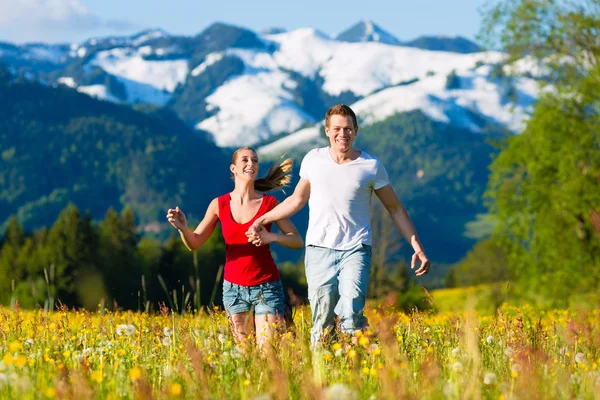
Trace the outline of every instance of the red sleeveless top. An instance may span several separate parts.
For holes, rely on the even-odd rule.
[[[224,269],[224,279],[229,282],[244,286],[253,286],[269,282],[277,281],[280,277],[277,267],[271,254],[270,245],[265,245],[258,247],[249,242],[245,234],[257,218],[274,208],[277,203],[276,198],[265,194],[258,211],[252,219],[244,224],[239,224],[233,219],[230,205],[231,199],[229,193],[218,197],[219,211],[219,219],[221,224],[222,232],[226,245],[226,261]],[[272,224],[268,224],[264,226],[270,233]]]

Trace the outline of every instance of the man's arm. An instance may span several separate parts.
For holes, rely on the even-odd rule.
[[[430,268],[430,264],[426,256],[421,243],[419,239],[414,225],[405,209],[402,205],[392,187],[389,184],[379,189],[375,190],[377,196],[392,218],[398,230],[411,245],[415,252],[412,257],[411,264],[411,269],[415,268],[417,259],[421,261],[421,266],[415,272],[418,277],[428,272]]]
[[[249,233],[254,234],[261,230],[264,225],[275,222],[282,219],[288,218],[302,209],[308,201],[310,194],[310,185],[309,181],[301,177],[292,195],[287,198],[271,210],[256,220],[249,230]]]

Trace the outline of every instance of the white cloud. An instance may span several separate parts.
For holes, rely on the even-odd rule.
[[[94,14],[78,0],[0,0],[0,28],[9,29],[15,41],[30,40],[44,40],[53,37],[65,36],[67,32],[76,33],[88,32],[96,30],[125,30],[134,28],[133,24],[127,21],[111,20],[104,19]]]

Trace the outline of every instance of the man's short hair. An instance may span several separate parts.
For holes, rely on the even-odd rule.
[[[353,110],[348,106],[344,104],[339,104],[333,106],[327,111],[325,121],[325,127],[329,127],[330,120],[333,115],[340,115],[345,117],[350,116],[353,121],[355,130],[359,129],[356,116]]]

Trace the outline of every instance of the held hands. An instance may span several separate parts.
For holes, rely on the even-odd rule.
[[[261,225],[258,225],[259,229],[252,229],[256,227],[254,225],[245,233],[248,238],[248,242],[253,244],[258,247],[269,244],[273,241],[271,233]]]
[[[187,221],[185,215],[178,206],[174,209],[168,209],[167,216],[166,216],[168,220],[173,226],[179,230],[184,230],[187,226]]]
[[[415,269],[416,265],[418,259],[421,263],[420,267],[415,271],[416,276],[420,276],[425,274],[429,272],[430,268],[430,263],[427,257],[423,251],[418,251],[420,252],[415,252],[412,257],[411,265],[411,269]]]

